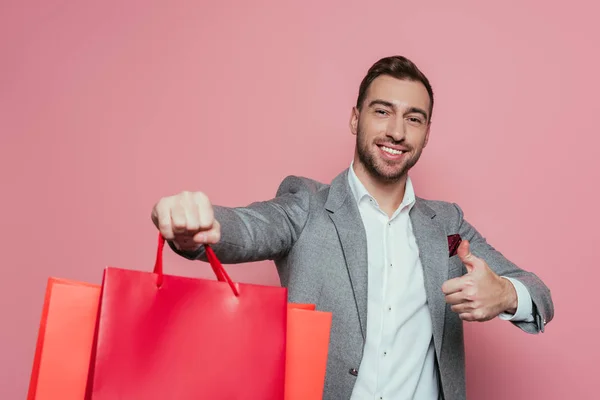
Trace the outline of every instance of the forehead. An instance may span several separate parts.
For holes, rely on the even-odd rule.
[[[402,80],[386,75],[382,75],[373,80],[367,91],[364,105],[375,99],[387,101],[401,108],[408,107],[417,107],[425,110],[429,110],[430,100],[427,90],[423,84],[418,81]]]

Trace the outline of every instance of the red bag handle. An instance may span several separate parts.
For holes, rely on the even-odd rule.
[[[218,281],[227,282],[235,296],[239,296],[239,291],[236,285],[229,276],[212,249],[209,245],[204,245],[208,260],[216,276]],[[154,273],[158,275],[157,282],[158,288],[162,285],[164,276],[163,269],[163,252],[165,241],[164,237],[159,232],[159,239],[156,260],[154,269]]]

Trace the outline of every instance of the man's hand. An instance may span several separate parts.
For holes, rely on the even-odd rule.
[[[189,192],[185,191],[176,195],[160,199],[153,208],[151,216],[152,221],[166,240],[172,240],[177,248],[184,251],[195,251],[203,244],[210,244],[218,242],[220,238],[220,225],[214,218],[213,208],[207,196],[201,192]]]
[[[477,257],[471,253],[468,241],[463,240],[457,251],[458,256],[466,267],[467,271],[466,275],[446,281],[442,286],[442,290],[445,295],[447,303],[452,305],[451,310],[458,313],[461,319],[467,321],[486,321],[494,318],[504,312],[515,314],[517,306],[517,294],[511,282],[497,275],[484,260]]]

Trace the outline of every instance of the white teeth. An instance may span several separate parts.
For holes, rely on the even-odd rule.
[[[384,146],[381,146],[382,149],[387,152],[391,154],[398,155],[402,154],[404,152]]]

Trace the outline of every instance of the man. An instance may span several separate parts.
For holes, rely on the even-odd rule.
[[[356,137],[356,150],[351,166],[327,185],[302,177],[287,177],[281,184],[275,198],[240,208],[213,206],[204,194],[187,192],[161,199],[153,208],[152,219],[175,252],[187,258],[205,260],[203,244],[212,244],[219,258],[226,264],[270,259],[275,261],[282,284],[288,288],[290,302],[316,303],[318,308],[334,313],[324,395],[324,399],[462,399],[466,398],[463,334],[463,321],[486,321],[499,316],[529,333],[541,333],[554,314],[550,291],[538,277],[519,268],[500,254],[464,219],[461,209],[455,204],[416,198],[408,172],[416,163],[428,141],[434,101],[432,88],[427,78],[410,60],[400,56],[382,58],[370,68],[360,87],[357,102],[351,113],[350,130]],[[455,254],[449,243],[456,243],[459,237],[463,240]]]

